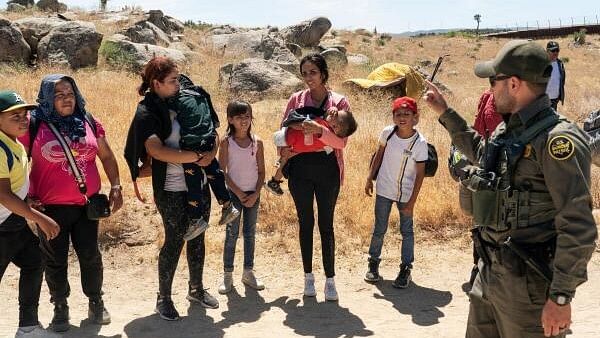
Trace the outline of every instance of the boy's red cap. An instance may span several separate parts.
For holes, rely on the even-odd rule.
[[[413,98],[405,96],[404,97],[400,97],[395,99],[393,102],[392,107],[392,111],[395,111],[400,108],[404,108],[409,110],[416,114],[417,114],[417,106],[416,102]]]

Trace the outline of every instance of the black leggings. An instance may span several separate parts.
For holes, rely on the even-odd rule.
[[[322,152],[304,153],[293,157],[289,160],[290,172],[288,185],[295,204],[299,221],[299,236],[304,272],[308,273],[312,272],[312,261],[314,217],[313,202],[316,197],[319,230],[321,238],[323,263],[326,277],[333,277],[335,273],[335,240],[333,224],[335,207],[340,187],[339,169],[335,155]]]
[[[161,296],[170,296],[172,292],[172,285],[179,258],[184,244],[183,237],[189,225],[189,217],[187,213],[187,194],[185,191],[181,192],[176,192],[160,191],[155,194],[155,199],[158,210],[161,215],[165,232],[165,237],[163,246],[160,251],[158,260],[159,286],[159,292]],[[190,288],[194,289],[203,287],[202,278],[205,255],[205,248],[204,233],[192,240],[187,242],[186,251],[189,273],[189,284]],[[210,214],[210,199],[209,190],[205,188],[203,191],[203,199],[202,203],[205,208],[203,217],[208,223]]]
[[[102,257],[98,247],[98,220],[88,220],[84,206],[49,205],[45,207],[45,213],[59,224],[60,230],[58,237],[48,241],[53,252],[53,257],[44,256],[46,263],[45,274],[51,297],[52,302],[60,302],[66,300],[70,293],[70,287],[67,276],[68,264],[69,243],[71,242],[79,260],[81,275],[81,283],[84,294],[89,298],[95,300],[100,299],[102,295],[103,273]]]

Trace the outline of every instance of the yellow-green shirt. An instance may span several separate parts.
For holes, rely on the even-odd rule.
[[[12,192],[22,199],[26,197],[29,187],[29,166],[27,154],[22,144],[18,141],[13,140],[0,130],[0,141],[7,145],[12,153],[13,161],[12,169],[9,170],[7,154],[4,150],[0,149],[0,179],[8,178],[10,180]],[[8,218],[12,212],[0,204],[0,224]]]

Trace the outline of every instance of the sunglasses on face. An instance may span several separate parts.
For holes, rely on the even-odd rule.
[[[508,79],[512,77],[511,75],[495,75],[497,76],[493,76],[489,77],[489,82],[491,87],[495,87],[494,86],[497,81],[500,81]]]

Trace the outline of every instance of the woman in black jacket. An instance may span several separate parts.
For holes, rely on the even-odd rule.
[[[171,299],[171,289],[175,272],[184,242],[183,236],[189,224],[189,218],[186,212],[187,203],[185,178],[182,163],[196,163],[201,166],[207,166],[216,155],[216,148],[209,152],[201,153],[179,150],[180,126],[176,119],[176,113],[168,108],[167,101],[178,93],[179,88],[177,64],[165,57],[155,57],[146,64],[142,73],[142,83],[138,91],[144,98],[138,105],[137,110],[129,130],[125,152],[125,157],[129,166],[133,180],[140,176],[139,161],[146,162],[146,158],[151,158],[153,193],[156,205],[162,218],[165,231],[165,239],[159,255],[158,269],[159,279],[159,292],[155,311],[165,320],[179,320],[179,315]],[[203,289],[202,276],[205,254],[204,233],[194,239],[187,242],[187,258],[190,277],[187,299],[208,308],[218,308],[218,301]],[[208,221],[210,214],[210,193],[206,187],[203,194],[205,208],[204,219]]]

